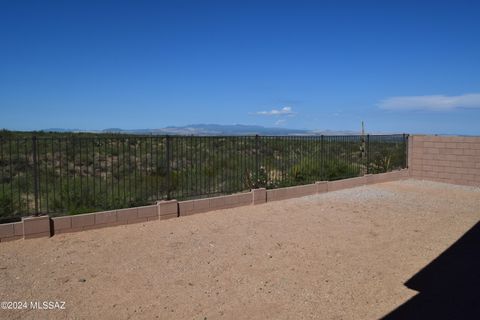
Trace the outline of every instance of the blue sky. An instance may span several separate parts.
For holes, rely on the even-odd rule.
[[[363,119],[369,132],[397,132],[463,134],[480,134],[480,5],[478,1],[304,1],[150,1],[6,1],[0,1],[0,128],[27,130],[57,127],[86,129],[121,128],[155,128],[196,123],[249,124],[305,129],[358,130]]]

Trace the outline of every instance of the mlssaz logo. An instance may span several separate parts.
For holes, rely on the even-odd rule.
[[[45,310],[55,310],[53,309],[65,310],[65,302],[63,301],[31,301],[30,304],[30,309]]]

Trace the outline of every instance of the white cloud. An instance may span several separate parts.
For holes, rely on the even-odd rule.
[[[279,126],[285,124],[286,122],[286,120],[284,119],[280,119],[276,121],[275,124],[275,125]]]
[[[273,109],[269,111],[262,111],[256,112],[257,115],[276,116],[290,115],[294,115],[295,113],[292,109],[291,107],[283,107],[281,110]]]
[[[380,108],[390,110],[418,110],[441,111],[448,111],[463,108],[469,108],[471,109],[480,108],[480,94],[476,93],[472,94],[467,94],[455,96],[436,95],[414,96],[392,97],[381,101],[378,105]]]

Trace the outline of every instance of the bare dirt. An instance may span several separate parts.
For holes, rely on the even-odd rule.
[[[406,281],[451,245],[480,219],[480,189],[423,181],[406,180],[363,187],[289,200],[200,214],[183,218],[58,235],[48,238],[0,243],[0,301],[65,301],[65,310],[0,310],[0,319],[306,319],[377,319],[390,312],[417,293],[403,286]]]

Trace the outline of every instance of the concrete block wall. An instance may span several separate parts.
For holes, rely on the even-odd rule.
[[[414,178],[471,186],[480,186],[480,137],[457,137],[418,135],[409,136],[409,166],[410,176]]]
[[[248,205],[252,204],[253,200],[253,192],[249,192],[247,193],[240,193],[231,195],[208,198],[204,199],[190,200],[186,201],[182,201],[178,203],[178,212],[179,216],[185,216],[193,214],[216,210],[231,208]]]
[[[21,222],[18,222],[14,223],[0,224],[0,241],[3,242],[20,239],[22,239],[24,234],[23,233],[23,223]]]
[[[82,214],[69,216],[55,217],[51,218],[52,224],[51,228],[52,234],[56,234],[81,231],[119,225],[143,222],[159,219],[158,209],[158,205],[147,206],[115,210],[86,214]]]
[[[252,200],[254,205],[259,204],[261,204],[267,202],[267,190],[264,188],[260,188],[252,190],[252,195],[253,199]]]
[[[344,189],[351,188],[359,186],[365,185],[367,181],[365,176],[361,176],[363,177],[358,177],[352,178],[333,181],[328,181],[327,185],[327,189],[329,192]]]
[[[399,180],[404,179],[406,179],[410,177],[409,171],[408,169],[404,169],[402,170],[394,171],[381,174],[369,174],[364,176],[366,180],[365,182],[367,185],[372,184],[387,182]]]
[[[389,173],[370,175],[354,178],[335,181],[320,181],[312,184],[269,190],[264,188],[254,189],[250,192],[241,193],[223,196],[177,202],[177,200],[159,201],[154,205],[92,213],[58,217],[43,216],[22,218],[22,222],[0,224],[0,242],[21,239],[26,239],[51,236],[57,234],[82,231],[120,225],[158,220],[162,220],[210,211],[249,205],[256,205],[268,202],[294,198],[360,186],[375,183],[408,178],[408,170],[401,170]]]
[[[318,188],[317,184],[310,184],[306,185],[281,188],[277,189],[267,190],[266,195],[267,196],[266,200],[267,202],[287,199],[301,197],[316,194]]]

